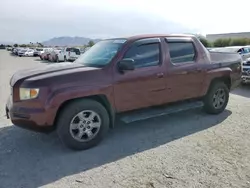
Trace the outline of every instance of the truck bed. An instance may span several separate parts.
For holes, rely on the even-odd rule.
[[[241,56],[237,53],[221,52],[209,52],[210,56],[211,63],[224,63],[229,64],[238,63],[242,61],[242,60]]]

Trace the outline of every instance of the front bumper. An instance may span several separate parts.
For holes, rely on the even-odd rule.
[[[13,124],[19,127],[30,130],[38,132],[43,132],[45,133],[50,132],[54,130],[54,126],[46,124],[47,114],[44,109],[38,108],[29,108],[25,107],[25,101],[23,102],[18,102],[18,104],[13,104],[11,97],[9,97],[5,109],[6,113],[6,117],[11,120]]]
[[[76,57],[69,57],[68,60],[70,61],[74,61],[78,58]]]
[[[250,83],[250,76],[246,75],[242,75],[241,79],[243,83]]]

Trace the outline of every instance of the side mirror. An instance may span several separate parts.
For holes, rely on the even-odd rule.
[[[128,71],[133,70],[135,69],[134,64],[135,60],[134,62],[134,59],[126,58],[127,59],[123,59],[118,63],[118,67],[119,71],[123,73],[124,71]]]

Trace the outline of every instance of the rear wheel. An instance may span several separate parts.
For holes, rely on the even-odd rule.
[[[225,83],[221,82],[218,81],[218,82],[213,83],[210,87],[204,99],[204,108],[207,113],[212,114],[218,114],[222,112],[226,107],[228,103],[229,97],[229,90]]]
[[[96,146],[103,138],[107,132],[109,127],[109,118],[107,110],[99,103],[93,100],[83,99],[83,100],[70,103],[60,114],[57,124],[57,132],[59,137],[64,144],[68,147],[75,150],[84,150]]]
[[[56,56],[55,62],[59,63],[59,58],[60,57]]]

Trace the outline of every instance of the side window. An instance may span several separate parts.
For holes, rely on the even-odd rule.
[[[194,61],[195,55],[195,50],[192,42],[168,42],[169,52],[170,52],[170,56],[172,63],[176,64],[190,62]]]
[[[237,53],[243,53],[243,52],[242,48],[238,50]]]
[[[139,68],[143,67],[154,66],[158,65],[160,62],[160,43],[151,43],[147,44],[143,44],[138,46],[132,46],[126,53],[124,57],[125,58],[131,58],[135,60],[135,68]]]
[[[249,53],[249,52],[248,48],[242,48],[244,49],[244,53]]]

